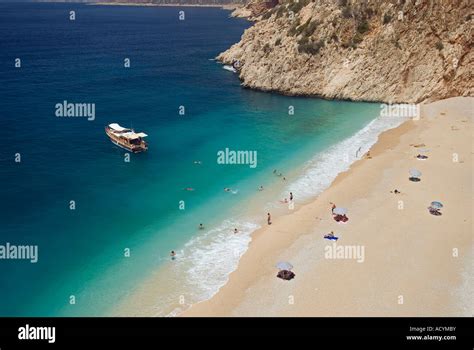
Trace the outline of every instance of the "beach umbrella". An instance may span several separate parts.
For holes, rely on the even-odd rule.
[[[347,209],[345,208],[340,207],[336,207],[333,211],[334,214],[339,215],[343,215],[347,214]]]
[[[444,206],[443,205],[441,202],[437,201],[434,201],[432,202],[431,203],[431,207],[436,209],[440,209]]]
[[[293,266],[291,263],[287,262],[278,262],[276,266],[279,270],[290,270],[294,267]]]
[[[413,177],[417,178],[421,176],[422,174],[419,170],[415,169],[410,169],[409,172],[409,174]]]

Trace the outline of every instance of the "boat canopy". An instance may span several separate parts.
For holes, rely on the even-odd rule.
[[[114,130],[117,131],[121,132],[126,131],[130,130],[129,129],[121,127],[118,123],[112,123],[108,125],[110,126],[109,127]]]
[[[128,132],[121,134],[121,136],[131,140],[139,138],[146,137],[147,135],[147,134],[140,132],[141,133],[136,133],[132,131],[130,132]]]

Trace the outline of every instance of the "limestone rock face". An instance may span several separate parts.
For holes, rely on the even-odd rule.
[[[256,23],[244,32],[240,42],[218,56],[222,62],[230,64],[237,59],[240,63],[239,77],[245,87],[291,95],[310,95],[331,98],[355,100],[414,103],[457,96],[473,96],[473,81],[470,75],[473,69],[472,10],[469,5],[470,0],[439,1],[435,0],[382,0],[374,2],[349,0],[281,0],[264,5],[259,12],[252,12],[250,7],[246,6]]]
[[[247,18],[252,21],[258,20],[261,16],[279,4],[279,0],[249,0],[243,7],[239,7],[234,10],[232,14],[233,17],[240,17]]]

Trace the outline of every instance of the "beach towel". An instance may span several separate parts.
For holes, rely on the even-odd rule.
[[[432,215],[437,216],[441,216],[442,214],[441,212],[435,209],[429,209],[429,213]]]
[[[335,221],[339,223],[345,223],[349,220],[347,216],[343,215],[335,215],[334,218]]]
[[[286,270],[282,270],[278,272],[277,277],[286,280],[290,280],[294,278],[295,276],[295,275],[292,271]]]
[[[333,240],[337,241],[338,239],[338,237],[336,236],[325,235],[324,238],[329,240]]]

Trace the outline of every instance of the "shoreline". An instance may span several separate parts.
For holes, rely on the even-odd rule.
[[[445,125],[447,120],[438,121],[443,115],[452,114],[458,123],[460,118],[469,120],[468,128],[472,128],[472,116],[463,115],[456,107],[467,109],[472,105],[473,98],[458,97],[422,105],[422,117],[420,121],[408,121],[395,128],[382,132],[370,151],[371,159],[363,158],[353,163],[348,170],[339,174],[328,189],[310,203],[303,205],[293,212],[274,219],[272,226],[261,228],[253,232],[251,243],[239,262],[237,269],[230,274],[227,282],[212,298],[193,305],[178,316],[387,316],[432,316],[470,314],[469,305],[467,312],[450,297],[465,281],[460,277],[473,250],[469,243],[471,218],[465,219],[463,224],[459,224],[461,235],[444,242],[457,241],[464,255],[454,261],[449,256],[442,259],[448,267],[442,267],[443,279],[440,283],[448,283],[449,289],[428,295],[420,283],[424,279],[412,275],[411,271],[393,265],[386,257],[369,255],[372,259],[364,264],[352,264],[348,261],[321,259],[323,246],[327,243],[321,236],[332,228],[345,244],[362,242],[369,252],[387,250],[388,241],[398,248],[391,258],[401,263],[414,259],[417,266],[421,265],[425,275],[437,276],[431,265],[425,261],[419,262],[414,256],[406,256],[413,239],[401,234],[397,229],[397,224],[405,227],[400,218],[394,220],[395,212],[387,214],[384,205],[395,194],[386,194],[398,186],[402,192],[401,197],[406,201],[418,199],[403,198],[410,195],[410,191],[418,193],[423,184],[417,188],[407,181],[408,166],[400,173],[400,164],[410,162],[415,166],[430,165],[430,160],[423,162],[406,156],[417,151],[406,144],[418,139],[421,132],[431,137],[428,132]],[[327,210],[330,199],[349,207],[350,222],[346,225],[335,225]],[[345,289],[345,278],[357,284],[358,279],[384,290],[382,295],[393,294],[388,300],[374,302],[367,296],[373,294],[374,290],[358,286],[350,291],[356,298]],[[288,283],[275,278],[277,261],[287,259],[293,263],[297,277]],[[432,250],[438,251],[444,248],[437,242],[430,242],[430,229],[420,229],[415,240],[417,246],[429,243],[430,249],[421,247],[424,256],[430,256]],[[431,230],[439,230],[424,206],[416,210]],[[388,278],[379,264],[372,263],[377,259],[382,260],[392,274],[400,274],[398,282],[393,278]],[[386,290],[387,285],[395,289],[404,289],[405,304],[397,304],[396,290]],[[320,257],[308,268],[294,262],[307,261],[315,256]],[[398,184],[387,184],[387,179],[375,176],[382,170],[389,179],[397,179]],[[472,204],[465,197],[454,202],[469,209]],[[354,225],[363,232],[370,232],[373,241],[357,230],[356,238],[350,228]],[[358,217],[371,217],[376,227],[360,220],[356,222]],[[436,187],[430,187],[419,193],[420,197],[430,195],[423,192],[436,191]],[[450,301],[441,306],[436,302],[441,295]],[[344,307],[333,301],[337,296],[344,297]],[[420,288],[426,296],[425,304],[419,300]],[[333,281],[330,274],[344,276],[341,280]],[[311,288],[301,283],[301,278],[311,282]],[[383,230],[386,226],[393,236],[385,236]],[[470,155],[464,154],[464,162],[472,162]],[[382,196],[377,191],[381,187],[386,187]],[[377,207],[371,207],[370,201],[379,202]],[[449,226],[459,222],[449,218]],[[455,197],[463,196],[457,187]],[[445,200],[433,194],[432,200]],[[429,154],[435,156],[436,150],[432,148]],[[295,300],[292,304],[287,301],[291,296]],[[372,274],[379,275],[378,279],[370,278]],[[418,287],[409,286],[407,279]],[[463,176],[472,172],[464,169]],[[327,297],[314,300],[317,295]],[[366,179],[373,179],[376,184],[371,183]]]
[[[235,239],[245,241],[245,247],[239,257],[246,251],[255,229],[250,230],[242,230],[239,235],[229,237],[225,235],[217,240],[212,239],[207,243],[213,246],[212,253],[207,248],[192,246],[187,247],[194,239],[187,243],[184,250],[179,250],[180,254],[176,262],[162,266],[156,270],[133,290],[125,300],[117,305],[109,315],[114,316],[175,316],[193,305],[210,298],[227,282],[229,274],[237,268],[238,261],[228,254],[229,250],[236,251]],[[278,198],[284,198],[290,190],[298,194],[298,201],[294,211],[305,204],[309,203],[328,187],[339,174],[344,172],[373,145],[382,131],[392,129],[401,124],[402,120],[386,120],[369,113],[373,119],[368,119],[365,123],[343,138],[318,150],[312,148],[310,158],[306,158],[290,167],[291,171],[284,174],[290,181],[277,185],[282,182],[275,179],[275,184],[266,183],[265,198],[262,204],[260,192],[238,205],[237,213],[231,214],[232,220],[240,221],[224,231],[220,230],[227,225],[224,219],[211,231],[224,232],[230,231],[236,226],[242,227],[254,226],[261,227],[266,225],[266,214],[269,210],[274,218],[285,215],[289,212],[288,206],[282,204]],[[208,271],[212,276],[203,288],[203,283],[197,281],[192,275],[188,275],[191,266],[193,271],[199,270],[206,274],[199,266],[207,265]],[[338,154],[345,149],[349,149],[355,152],[359,148],[359,157],[350,154],[338,165],[333,166],[329,163],[342,159]],[[222,266],[216,274],[212,272],[213,266],[217,262],[234,265],[222,275]],[[189,265],[191,257],[197,255],[204,249],[212,256],[217,253],[215,257],[201,256],[193,265]],[[164,301],[156,301],[155,295],[160,295],[162,300],[170,301],[169,305],[163,307]],[[321,182],[317,181],[318,175],[322,171],[327,179]],[[314,187],[307,183],[309,178],[316,181]],[[183,297],[183,304],[176,302],[181,293]],[[218,240],[223,246],[215,245]],[[209,231],[209,238],[214,236]],[[201,294],[205,290],[207,295]],[[198,239],[204,242],[203,238]],[[183,278],[187,283],[182,282]]]
[[[215,4],[165,4],[143,3],[130,3],[108,2],[98,2],[96,3],[85,3],[86,5],[93,6],[127,6],[150,7],[202,7],[221,8],[225,10],[234,10],[242,6],[238,4],[225,4],[221,5]]]

